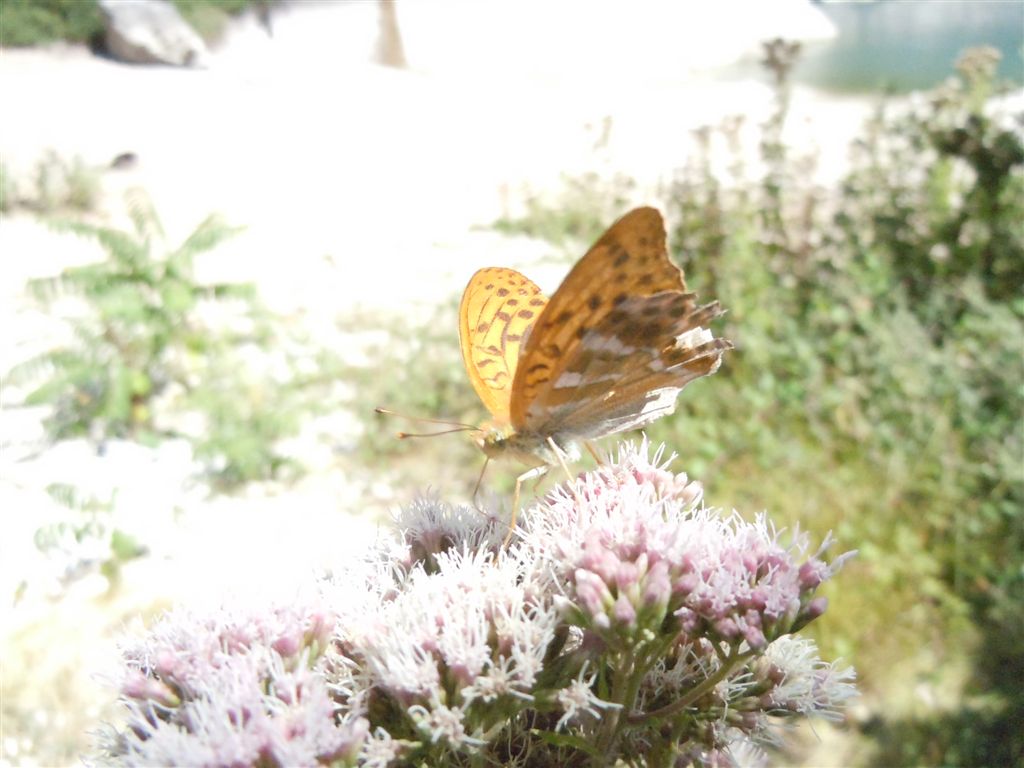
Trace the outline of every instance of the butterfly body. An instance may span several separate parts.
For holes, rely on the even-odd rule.
[[[460,304],[460,339],[464,362],[472,384],[495,421],[478,433],[478,446],[490,457],[512,457],[532,467],[550,466],[576,454],[575,443],[638,428],[674,411],[678,392],[690,381],[715,372],[731,342],[713,336],[708,324],[723,312],[717,302],[699,305],[695,295],[687,291],[682,270],[668,258],[664,223],[658,210],[638,207],[621,218],[582,257],[548,300],[536,285],[515,270],[495,267],[478,270],[469,281]]]

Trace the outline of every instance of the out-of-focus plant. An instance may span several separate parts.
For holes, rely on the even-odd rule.
[[[275,477],[280,470],[293,465],[276,450],[278,441],[297,432],[300,414],[312,413],[321,405],[305,395],[301,381],[269,376],[252,361],[268,345],[269,318],[256,299],[254,286],[244,283],[202,283],[194,276],[194,258],[212,249],[237,232],[212,215],[177,247],[168,247],[158,218],[144,195],[133,194],[128,201],[135,230],[129,232],[83,223],[58,223],[56,228],[96,240],[105,252],[105,260],[67,269],[58,277],[32,280],[28,286],[37,299],[47,303],[76,301],[78,307],[68,318],[71,340],[20,364],[11,371],[9,382],[30,388],[24,403],[52,406],[46,424],[53,439],[85,436],[99,442],[111,438],[129,438],[150,442],[169,435],[187,437],[219,487]],[[242,349],[253,353],[243,360]]]
[[[115,504],[113,498],[103,500],[83,493],[80,489],[61,483],[53,483],[46,488],[50,498],[68,513],[68,517],[41,527],[35,533],[35,545],[53,565],[53,575],[61,588],[89,573],[102,573],[112,588],[119,582],[121,567],[124,563],[144,554],[146,550],[131,535],[110,524],[109,514]]]
[[[205,285],[194,280],[193,261],[196,255],[213,248],[235,232],[215,217],[208,218],[178,248],[164,248],[161,224],[149,203],[140,196],[132,197],[130,207],[134,229],[133,233],[83,223],[65,222],[54,225],[59,229],[97,240],[107,254],[105,260],[65,270],[59,277],[32,279],[28,289],[44,303],[73,296],[85,304],[80,316],[71,321],[75,341],[21,363],[11,374],[16,381],[43,381],[27,396],[27,404],[51,404],[55,408],[47,423],[54,438],[88,435],[98,438],[146,435],[155,431],[152,403],[170,384],[189,382],[188,357],[213,353],[215,345],[230,342],[228,338],[214,338],[195,318],[200,302],[235,297],[249,302],[253,297],[252,286],[227,284]]]
[[[301,468],[294,460],[282,454],[277,445],[280,438],[297,433],[303,417],[308,417],[317,409],[301,381],[279,382],[267,377],[250,374],[231,356],[220,356],[209,361],[202,378],[191,391],[185,405],[202,416],[202,428],[190,436],[193,442],[195,455],[205,466],[207,476],[217,488],[228,489],[250,482],[293,477]]]
[[[99,169],[89,165],[79,156],[67,160],[52,150],[47,150],[36,163],[30,178],[17,178],[5,164],[0,169],[0,211],[7,212],[20,209],[42,214],[52,214],[58,212],[80,213],[93,211],[99,203],[101,192],[101,177]]]
[[[493,226],[499,231],[511,234],[523,234],[545,239],[559,245],[593,242],[605,229],[609,221],[616,220],[627,206],[635,182],[629,177],[618,174],[607,180],[594,172],[578,177],[564,177],[564,189],[556,202],[532,195],[525,200],[525,211],[522,216],[508,217],[496,221]]]
[[[400,414],[413,417],[441,414],[454,420],[467,419],[477,414],[478,400],[466,384],[464,370],[456,335],[452,333],[451,322],[457,315],[457,304],[447,303],[421,322],[408,317],[389,319],[373,318],[371,322],[358,317],[346,319],[345,326],[355,328],[371,325],[377,329],[372,338],[364,339],[364,362],[344,365],[335,374],[350,383],[352,390],[349,404],[354,413],[373,419],[375,407],[383,406]],[[368,426],[359,448],[372,460],[384,456],[393,457],[410,451],[410,443],[396,440],[394,424],[390,417],[377,416]],[[453,446],[449,445],[438,447],[449,455]],[[389,372],[387,376],[380,376],[381,370]],[[465,447],[469,448],[469,441],[462,441]]]
[[[265,22],[277,0],[172,0],[184,19],[207,43],[212,44],[219,42],[223,36],[231,17],[253,8]]]
[[[914,310],[941,333],[952,327],[963,310],[964,297],[957,299],[950,289],[960,280],[978,281],[989,299],[1007,301],[1020,298],[1020,285],[1024,283],[1024,234],[1019,215],[1024,203],[1024,115],[1010,116],[992,106],[991,98],[999,90],[995,78],[1000,53],[990,48],[978,48],[966,53],[957,63],[958,75],[912,108],[892,116],[882,109],[869,124],[865,138],[856,144],[855,171],[844,186],[846,209],[838,220],[847,241],[862,253],[884,259],[914,305]],[[935,301],[938,295],[955,301],[953,305]]]
[[[0,212],[5,213],[9,212],[12,208],[15,202],[15,192],[13,178],[6,164],[0,161]]]
[[[0,46],[28,46],[49,43],[62,40],[72,42],[90,42],[103,31],[102,15],[95,0],[3,0],[0,10]]]
[[[96,0],[3,0],[0,4],[0,45],[16,47],[32,46],[60,41],[79,43],[96,43],[104,31],[103,17]],[[267,14],[274,0],[171,0],[185,19],[209,42],[219,38],[230,16],[238,14],[250,8]]]
[[[823,559],[830,540],[812,552],[806,534],[777,532],[763,515],[752,522],[700,506],[700,486],[672,472],[646,446],[622,448],[618,460],[558,488],[526,516],[513,545],[503,549],[504,524],[477,511],[424,498],[400,515],[398,537],[382,539],[361,563],[347,564],[320,585],[318,598],[280,608],[227,609],[205,616],[178,609],[123,652],[126,669],[120,685],[128,726],[105,736],[106,761],[114,765],[165,764],[431,766],[709,766],[757,764],[765,759],[764,747],[779,742],[783,721],[806,717],[837,718],[854,692],[852,669],[820,660],[815,644],[794,634],[826,610],[816,591],[850,555]]]

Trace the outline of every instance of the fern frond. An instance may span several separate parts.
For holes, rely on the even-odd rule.
[[[33,356],[13,366],[7,373],[5,377],[8,384],[15,386],[29,386],[54,375],[55,365],[53,352],[48,351]]]
[[[148,257],[148,244],[139,240],[127,233],[111,228],[98,226],[82,222],[55,219],[47,223],[54,231],[73,234],[90,239],[96,240],[112,260],[119,263],[125,263],[136,264]]]
[[[149,195],[142,188],[131,188],[125,195],[128,214],[133,224],[136,234],[144,241],[148,243],[154,238],[163,240],[166,236],[161,222]]]
[[[202,221],[180,246],[168,255],[168,265],[180,274],[191,274],[194,255],[211,250],[224,241],[244,230],[244,227],[228,225],[218,214],[212,214]]]
[[[72,292],[79,296],[81,291],[72,290],[76,287],[68,284],[63,274],[53,277],[33,278],[26,285],[26,291],[34,300],[46,304],[50,304]]]

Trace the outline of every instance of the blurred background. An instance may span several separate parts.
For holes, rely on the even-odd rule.
[[[77,0],[0,0],[0,266],[2,699],[0,765],[75,765],[90,749],[89,729],[119,716],[103,677],[117,666],[116,638],[177,601],[200,605],[239,593],[286,594],[317,568],[358,555],[400,505],[429,489],[456,503],[468,500],[482,457],[460,436],[399,443],[393,433],[409,425],[374,415],[377,404],[413,415],[477,421],[485,416],[463,373],[457,338],[457,298],[474,269],[494,264],[523,270],[548,293],[605,227],[635,205],[656,204],[667,216],[670,246],[692,289],[730,309],[717,332],[737,342],[718,375],[687,388],[676,414],[649,431],[680,455],[675,466],[705,483],[707,503],[836,536],[860,554],[830,586],[831,610],[812,626],[824,658],[843,657],[857,668],[862,695],[844,724],[793,731],[777,760],[786,765],[1012,765],[1024,761],[1024,392],[1024,3],[1013,1],[811,3],[805,0],[670,2],[176,0],[172,3]],[[514,466],[488,475],[493,494],[509,491]]]

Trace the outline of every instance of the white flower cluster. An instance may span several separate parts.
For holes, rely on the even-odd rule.
[[[853,691],[852,672],[821,661],[813,644],[788,635],[824,610],[811,594],[841,563],[807,555],[807,538],[799,535],[786,547],[764,517],[752,523],[699,507],[700,487],[673,473],[645,445],[624,448],[616,461],[558,490],[528,514],[512,545],[504,548],[505,528],[483,514],[427,498],[416,502],[397,519],[398,536],[382,539],[367,557],[320,581],[316,601],[252,613],[225,610],[211,617],[173,612],[142,643],[128,649],[121,690],[129,711],[129,727],[107,739],[108,758],[114,764],[177,763],[224,765],[324,764],[362,766],[508,764],[561,765],[600,755],[640,765],[651,748],[705,765],[755,764],[764,757],[757,744],[773,740],[773,722],[785,717],[819,715],[836,718]],[[679,734],[677,743],[664,744],[664,733]]]

